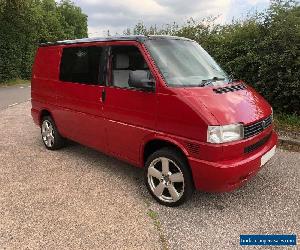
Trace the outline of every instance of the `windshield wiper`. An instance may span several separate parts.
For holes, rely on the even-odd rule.
[[[197,86],[202,87],[212,84],[212,82],[221,81],[225,80],[225,78],[215,77],[214,77],[210,79],[202,80],[202,82]]]

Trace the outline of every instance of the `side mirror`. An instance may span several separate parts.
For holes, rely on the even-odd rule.
[[[154,79],[150,77],[150,72],[146,70],[137,70],[133,71],[130,71],[129,75],[129,79],[128,83],[130,87],[132,87],[140,89],[147,91],[153,91],[155,87],[155,81]]]

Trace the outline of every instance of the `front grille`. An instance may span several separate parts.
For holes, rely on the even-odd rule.
[[[226,87],[222,87],[214,89],[213,90],[215,93],[220,94],[226,93],[228,92],[232,92],[245,89],[246,87],[246,85],[244,84],[237,84],[239,85],[235,85]]]
[[[244,153],[249,153],[257,149],[265,144],[270,139],[271,135],[271,133],[270,133],[262,139],[257,142],[256,143],[249,146],[245,148],[244,149]]]
[[[253,124],[245,126],[244,127],[244,138],[248,138],[260,133],[260,132],[264,131],[267,128],[272,124],[272,117],[270,114],[270,116]]]

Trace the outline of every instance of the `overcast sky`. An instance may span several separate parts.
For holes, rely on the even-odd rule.
[[[159,25],[174,23],[172,22],[182,23],[191,17],[198,19],[212,15],[219,16],[217,21],[221,23],[228,22],[234,17],[239,18],[245,17],[250,12],[265,9],[269,4],[269,0],[73,0],[74,3],[82,8],[83,12],[88,15],[89,37],[106,35],[108,29],[113,35],[117,32],[121,34],[127,27],[131,28],[140,21],[142,21],[147,25],[155,24]]]

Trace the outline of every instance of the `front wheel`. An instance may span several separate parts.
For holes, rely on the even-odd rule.
[[[169,148],[164,148],[157,151],[150,156],[147,160],[145,167],[145,181],[148,189],[152,196],[161,204],[168,206],[177,206],[189,199],[192,194],[193,190],[193,183],[191,175],[186,161],[182,155],[176,150]]]

